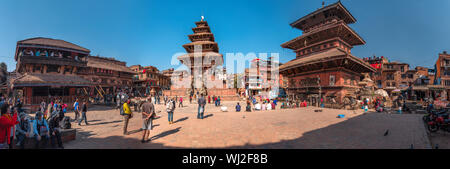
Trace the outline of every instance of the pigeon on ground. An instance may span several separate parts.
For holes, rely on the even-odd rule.
[[[389,130],[386,130],[385,134],[384,132],[384,136],[387,136],[389,134]]]

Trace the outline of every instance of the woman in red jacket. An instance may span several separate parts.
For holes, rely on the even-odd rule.
[[[14,113],[13,117],[12,118],[10,114],[8,114],[9,105],[7,104],[3,104],[1,108],[0,127],[0,149],[5,149],[9,148],[9,145],[11,142],[10,138],[12,133],[11,132],[11,127],[12,127],[17,124],[18,124],[17,117],[17,113]]]

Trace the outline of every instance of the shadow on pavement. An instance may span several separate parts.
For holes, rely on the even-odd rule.
[[[155,140],[159,138],[160,138],[176,133],[180,131],[181,127],[178,127],[178,128],[166,131],[159,134],[151,137],[150,140]]]
[[[277,142],[262,144],[248,144],[249,140],[241,140],[245,143],[235,146],[219,147],[215,146],[212,148],[239,149],[409,149],[412,143],[415,149],[424,149],[431,148],[429,140],[420,115],[407,115],[372,113],[365,113],[367,114],[357,116],[350,118],[345,118],[345,121],[338,122],[324,127],[306,131],[299,137],[291,139],[283,139]],[[180,146],[168,146],[163,143],[154,143],[153,141],[176,133],[180,131],[181,127],[166,131],[152,137],[150,142],[142,144],[138,138],[129,138],[121,136],[112,136],[104,138],[89,138],[76,141],[69,147],[100,149],[131,149],[154,148],[167,148],[171,149],[184,148],[192,148],[192,145]],[[277,137],[290,134],[285,131],[281,131],[273,136]],[[267,127],[277,127],[276,125],[268,124]],[[384,136],[386,130],[389,130],[389,134]],[[197,148],[209,148],[210,146]],[[88,133],[81,135],[90,135]],[[206,117],[213,116],[211,114]]]
[[[121,120],[114,120],[116,121],[105,122],[101,122],[97,123],[89,124],[89,126],[101,125],[115,123],[119,123],[123,121]]]
[[[203,117],[205,119],[213,116],[213,114],[209,114]]]
[[[79,136],[83,138],[87,138],[91,136],[95,136],[97,134],[93,134],[92,131],[83,131],[77,130],[77,136]]]
[[[180,119],[179,119],[174,122],[175,123],[181,122],[186,120],[190,117],[184,117]]]
[[[366,113],[326,127],[313,130],[306,132],[300,137],[290,140],[284,140],[274,143],[262,144],[258,145],[246,144],[242,146],[237,146],[227,147],[225,148],[240,149],[242,148],[247,149],[411,149],[411,144],[414,145],[414,149],[425,149],[430,148],[428,139],[424,128],[420,116],[410,115],[398,115],[375,113]],[[388,135],[384,135],[387,129],[390,131]]]
[[[128,131],[128,135],[131,135],[142,131],[142,129],[135,129],[137,130]]]

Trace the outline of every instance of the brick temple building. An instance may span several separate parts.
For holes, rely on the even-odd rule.
[[[35,111],[39,108],[39,104],[42,100],[49,101],[50,97],[62,99],[66,103],[72,103],[76,98],[81,99],[86,99],[98,96],[103,98],[107,95],[113,95],[116,89],[132,85],[132,76],[134,72],[128,69],[125,62],[121,62],[114,59],[94,56],[90,56],[90,50],[72,43],[62,40],[38,37],[29,39],[18,41],[16,46],[15,59],[17,63],[14,77],[9,80],[8,84],[8,88],[13,92],[13,96],[22,99],[25,108]]]
[[[355,97],[357,92],[361,88],[358,84],[362,78],[362,73],[373,73],[377,71],[363,60],[352,55],[351,50],[353,46],[365,44],[365,41],[352,29],[348,25],[356,22],[356,20],[346,8],[339,2],[323,7],[299,19],[291,24],[292,27],[303,31],[303,35],[280,45],[284,48],[291,49],[296,53],[296,58],[280,66],[279,71],[289,79],[289,86],[286,93],[291,97],[309,101],[313,105],[317,105],[320,98],[324,98],[326,102],[330,102],[334,98],[337,102],[341,102],[347,96]]]
[[[79,70],[87,67],[87,58],[90,54],[90,50],[66,41],[47,38],[32,38],[17,42],[15,57],[16,62],[17,60],[16,68],[17,78],[10,81],[10,88],[14,90],[14,96],[22,99],[24,106],[36,110],[43,99],[47,101],[50,96],[62,98],[65,103],[73,102],[76,97],[81,98],[87,98],[80,95],[80,89],[86,88],[95,85],[90,81],[85,79],[78,74]]]
[[[133,78],[133,86],[135,90],[137,90],[138,94],[143,96],[152,94],[156,94],[161,95],[163,90],[169,90],[171,81],[170,82],[170,77],[166,76],[155,67],[153,66],[149,66],[143,67],[140,65],[132,65],[134,66],[130,66],[130,69],[137,73]]]

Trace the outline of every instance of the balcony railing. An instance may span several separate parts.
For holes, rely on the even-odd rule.
[[[66,65],[82,67],[87,66],[87,61],[84,61],[66,58],[49,57],[43,56],[20,56],[19,59],[21,63],[41,64],[60,65]]]

